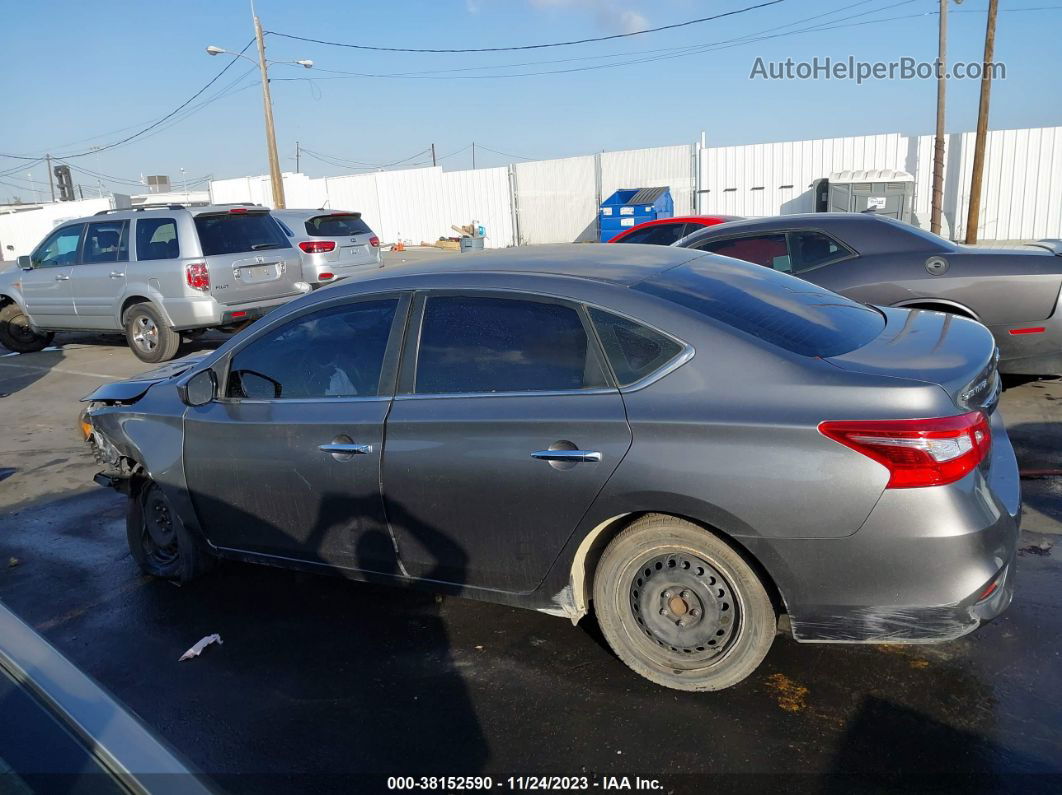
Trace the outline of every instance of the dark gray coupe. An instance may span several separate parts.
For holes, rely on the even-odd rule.
[[[738,683],[756,668],[774,641],[781,612],[798,642],[919,642],[956,638],[1003,611],[1011,599],[1020,497],[1016,460],[998,412],[997,351],[989,332],[975,321],[935,312],[872,308],[774,270],[686,249],[628,245],[585,245],[514,249],[373,271],[299,299],[261,319],[212,354],[93,392],[92,437],[106,468],[96,480],[129,493],[128,542],[145,573],[184,580],[206,571],[216,556],[328,572],[533,608],[577,621],[592,610],[619,659],[654,682],[684,690],[714,690]]]
[[[734,221],[690,234],[673,245],[730,256],[789,273],[862,302],[879,305],[931,309],[978,320],[990,328],[1001,351],[1000,372],[1017,374],[1062,374],[1062,311],[1061,306],[1062,262],[1056,240],[1025,249],[998,249],[957,245],[917,227],[873,214],[816,213]]]

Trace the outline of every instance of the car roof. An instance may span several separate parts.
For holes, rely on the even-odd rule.
[[[338,215],[356,215],[361,216],[360,212],[351,210],[331,209],[324,209],[318,208],[314,209],[288,208],[283,209],[276,209],[271,212],[275,215],[294,218],[307,219],[319,216]]]
[[[465,274],[495,272],[532,275],[552,275],[573,277],[625,286],[633,285],[661,272],[707,255],[703,252],[669,247],[626,244],[554,244],[491,250],[478,253],[446,255],[436,259],[402,263],[348,278],[332,289],[341,289],[344,284],[357,284],[369,279],[421,276],[439,274]]]
[[[56,228],[78,223],[97,222],[111,218],[121,219],[147,217],[156,212],[171,215],[178,212],[187,212],[194,217],[206,214],[216,214],[227,213],[242,208],[247,213],[269,213],[269,208],[261,205],[245,203],[231,203],[227,204],[188,205],[177,204],[155,205],[111,209],[99,211],[93,215],[67,219],[57,224]]]

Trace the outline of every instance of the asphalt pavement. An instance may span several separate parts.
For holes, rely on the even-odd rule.
[[[76,429],[77,399],[99,384],[147,369],[115,338],[60,335],[55,350],[0,359],[0,599],[127,705],[222,789],[246,793],[274,787],[295,791],[383,788],[386,775],[488,775],[504,789],[509,777],[549,774],[588,777],[591,789],[603,789],[612,775],[658,779],[665,792],[785,788],[821,791],[900,787],[907,779],[977,790],[1044,790],[1062,785],[1062,614],[1059,610],[1062,554],[1054,545],[1062,531],[1062,468],[1062,382],[1012,384],[1000,404],[1023,468],[1026,505],[1015,601],[1002,617],[967,637],[941,645],[896,646],[801,645],[780,636],[759,671],[739,686],[713,695],[664,690],[636,676],[610,653],[591,618],[578,625],[527,610],[229,562],[204,579],[183,587],[139,576],[125,545],[124,497],[90,483],[96,468]],[[193,661],[177,663],[182,651],[212,632],[224,640]],[[207,336],[199,346],[211,347],[224,337]]]

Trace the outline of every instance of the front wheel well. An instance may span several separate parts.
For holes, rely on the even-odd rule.
[[[728,545],[743,558],[759,577],[778,614],[788,613],[784,599],[774,579],[760,561],[730,535],[693,517],[676,513],[655,511],[644,511],[619,515],[601,523],[590,531],[579,545],[572,563],[570,581],[575,612],[574,621],[589,612],[594,590],[594,577],[601,557],[611,541],[634,522],[648,515],[661,516],[683,520],[696,525],[706,532],[718,538]]]

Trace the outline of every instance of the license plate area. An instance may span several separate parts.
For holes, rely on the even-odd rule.
[[[256,284],[266,282],[273,281],[279,278],[281,273],[280,263],[267,263],[259,264],[254,264],[234,268],[234,277],[242,284]]]

